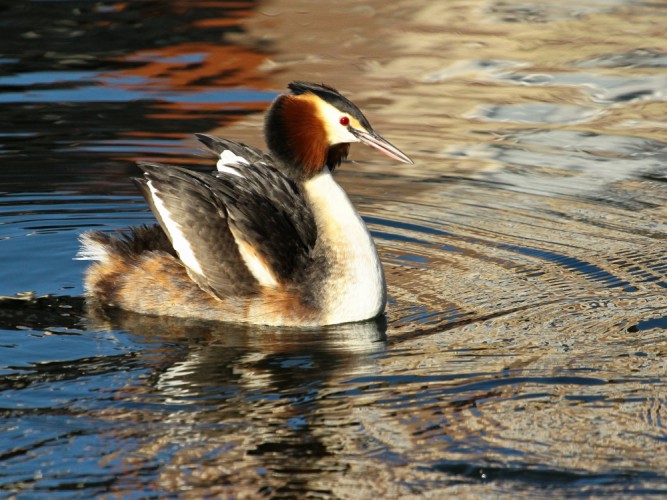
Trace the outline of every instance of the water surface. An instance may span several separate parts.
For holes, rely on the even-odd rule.
[[[0,50],[0,172],[0,342],[0,492],[23,497],[182,496],[373,498],[432,496],[628,496],[666,493],[667,264],[665,245],[667,131],[664,122],[667,76],[666,10],[659,4],[602,0],[586,6],[576,2],[323,2],[314,7],[289,0],[269,2],[21,2],[2,8],[6,42]],[[376,129],[416,160],[414,168],[391,163],[371,150],[356,147],[339,176],[373,232],[387,272],[390,304],[382,321],[303,331],[248,327],[86,311],[80,281],[86,263],[73,260],[80,232],[92,228],[111,231],[154,220],[130,181],[137,160],[155,160],[211,169],[190,134],[210,131],[260,146],[262,111],[288,81],[298,78],[331,83],[360,105]]]

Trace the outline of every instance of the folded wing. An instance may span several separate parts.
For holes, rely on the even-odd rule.
[[[231,162],[212,175],[172,166],[147,163],[139,165],[144,171],[144,177],[136,181],[191,277],[201,288],[218,297],[253,294],[262,286],[276,287],[301,283],[306,267],[312,264],[312,253],[317,237],[315,221],[298,185],[270,164],[270,157],[249,148],[254,155],[247,153],[246,146],[224,141],[224,144],[233,144],[236,151],[229,148],[217,153],[223,155],[227,150],[238,156],[245,150],[244,161]]]

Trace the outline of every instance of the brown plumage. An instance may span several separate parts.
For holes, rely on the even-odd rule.
[[[326,163],[327,151],[329,147],[326,141],[326,132],[317,113],[316,102],[317,97],[311,94],[295,96],[287,96],[283,99],[281,120],[283,121],[285,129],[285,142],[292,153],[292,163],[300,166],[303,177],[309,177],[320,171]]]
[[[101,232],[87,233],[83,243],[88,246],[105,245],[109,257],[91,265],[86,274],[84,285],[90,298],[100,305],[111,306],[146,314],[188,318],[195,317],[206,320],[252,323],[285,324],[316,324],[318,315],[316,310],[303,302],[297,293],[282,289],[266,289],[248,296],[230,296],[224,303],[194,284],[186,269],[175,255],[160,226],[132,228],[130,234],[110,235]],[[148,290],[160,290],[159,294],[147,293]]]

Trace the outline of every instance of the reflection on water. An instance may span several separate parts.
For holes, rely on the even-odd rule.
[[[376,322],[308,330],[261,328],[156,318],[110,311],[102,315],[97,311],[82,321],[82,300],[22,298],[2,302],[3,327],[8,333],[17,322],[24,326],[13,333],[48,327],[52,356],[59,355],[59,361],[21,361],[22,348],[3,378],[3,404],[5,419],[12,422],[3,439],[12,449],[4,458],[7,489],[20,488],[17,478],[37,491],[49,491],[49,484],[77,481],[92,493],[104,491],[110,485],[124,493],[150,492],[150,483],[143,484],[142,475],[165,465],[154,479],[167,491],[186,480],[195,480],[211,494],[240,474],[246,474],[236,486],[267,491],[307,491],[311,470],[341,472],[336,453],[357,432],[349,421],[349,402],[338,394],[340,386],[376,373],[377,357],[385,350],[385,326]],[[33,455],[32,448],[67,446],[73,451],[57,463],[50,459],[50,451]],[[274,470],[276,477],[266,477],[260,486],[246,471]],[[76,360],[67,355],[66,345],[81,354],[90,342],[95,353]],[[187,458],[199,465],[183,468],[166,464],[164,459],[179,461]],[[90,470],[90,477],[79,468],[82,461]],[[60,315],[57,311],[74,311],[75,315]],[[40,476],[24,478],[26,471]],[[47,396],[44,391],[55,391],[57,395]],[[52,312],[48,318],[39,310]],[[46,420],[36,426],[35,418]]]
[[[475,1],[321,2],[316,11],[296,2],[20,2],[2,7],[7,42],[0,49],[0,295],[0,492],[33,496],[187,496],[370,498],[477,496],[606,496],[665,494],[666,382],[667,263],[665,242],[667,136],[664,123],[666,49],[663,8],[657,4],[630,2],[487,2]],[[339,175],[372,230],[388,274],[389,306],[386,321],[309,330],[285,330],[147,317],[118,311],[87,311],[80,296],[83,262],[74,261],[78,234],[88,228],[113,230],[154,220],[127,178],[138,173],[133,162],[152,159],[210,169],[208,157],[199,155],[190,134],[222,127],[220,134],[260,146],[261,111],[287,81],[298,78],[327,82],[344,90],[391,140],[417,160],[414,167],[394,167],[358,146]]]
[[[132,162],[140,157],[180,159],[184,156],[183,140],[198,130],[208,130],[221,124],[233,122],[263,107],[275,96],[251,72],[265,57],[257,49],[245,48],[225,42],[224,38],[241,30],[239,21],[252,13],[253,2],[210,2],[191,5],[180,2],[112,2],[109,7],[83,2],[34,2],[25,0],[6,7],[6,38],[13,41],[4,45],[0,63],[0,105],[3,117],[0,127],[0,150],[4,156],[0,177],[4,190],[24,192],[62,190],[82,193],[119,191],[135,193],[126,177],[136,173]]]

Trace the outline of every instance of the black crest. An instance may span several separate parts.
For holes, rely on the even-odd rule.
[[[368,130],[372,130],[371,125],[356,105],[333,88],[324,84],[319,84],[302,81],[293,81],[288,86],[294,95],[299,95],[310,92],[316,95],[326,102],[340,110],[354,117]]]

